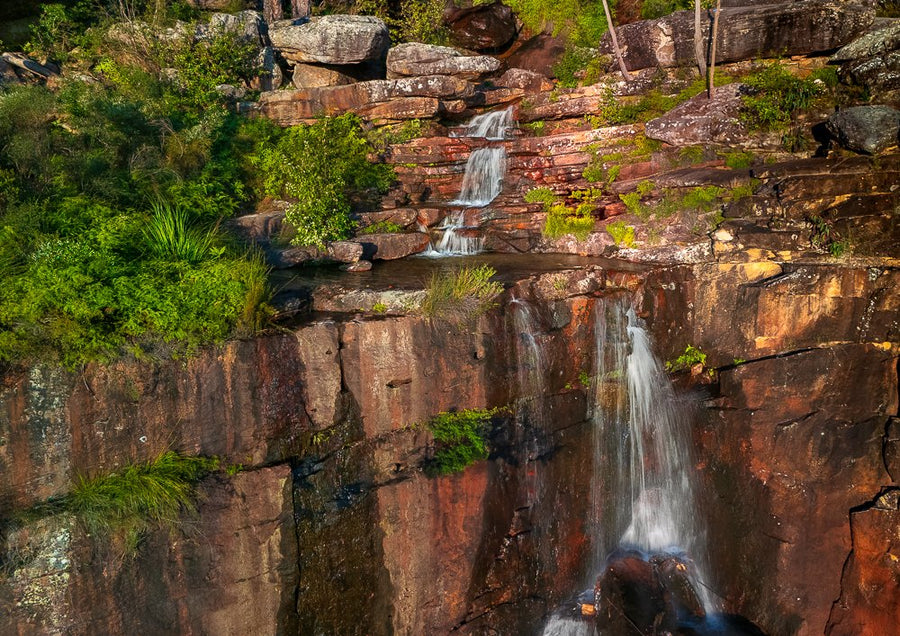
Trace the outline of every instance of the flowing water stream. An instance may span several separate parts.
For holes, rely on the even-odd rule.
[[[481,251],[483,240],[478,234],[477,227],[467,223],[467,216],[472,217],[471,208],[481,209],[490,204],[501,193],[507,169],[507,156],[505,146],[495,145],[474,150],[467,159],[460,195],[448,205],[459,207],[450,213],[438,228],[444,232],[436,247],[431,247],[423,254],[430,257],[472,255]],[[506,109],[482,114],[473,118],[459,136],[492,141],[501,141],[507,138],[513,124],[512,107]]]

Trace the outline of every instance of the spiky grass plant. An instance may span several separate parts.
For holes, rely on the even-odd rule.
[[[427,285],[426,294],[420,309],[426,316],[446,319],[457,324],[473,320],[496,305],[494,299],[504,290],[501,283],[489,280],[497,273],[494,269],[486,264],[473,267],[464,267],[459,269],[436,271]]]
[[[144,533],[155,527],[175,527],[182,513],[195,511],[195,485],[204,476],[218,467],[218,459],[184,456],[168,450],[153,461],[131,465],[116,473],[89,478],[79,477],[73,490],[65,497],[63,507],[74,515],[90,534],[103,537],[117,537],[123,540],[126,552],[134,551]]]
[[[152,208],[153,213],[144,229],[144,237],[149,250],[157,259],[181,261],[195,264],[217,254],[216,244],[218,236],[217,228],[205,229],[194,224],[186,210],[166,203],[153,203]],[[225,250],[218,250],[219,254]]]

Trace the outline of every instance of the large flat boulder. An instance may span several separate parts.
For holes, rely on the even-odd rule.
[[[393,120],[432,117],[441,110],[441,100],[456,100],[470,97],[474,92],[473,85],[462,79],[440,75],[388,80],[375,80],[342,86],[269,92],[261,94],[258,112],[282,125],[293,125],[314,119],[323,115],[336,115],[349,111],[363,115]]]
[[[362,247],[364,259],[393,260],[423,252],[430,242],[429,237],[426,233],[417,232],[415,233],[393,233],[373,234],[357,237],[354,241],[359,243]]]
[[[307,19],[278,21],[269,27],[269,36],[273,46],[289,61],[331,64],[356,64],[381,59],[389,46],[390,40],[388,28],[382,20],[372,16],[338,15],[327,15]]]
[[[746,7],[722,8],[717,45],[717,61],[724,63],[767,57],[802,55],[832,51],[850,42],[868,28],[875,18],[874,5],[860,0],[843,1],[833,0],[801,0],[796,2]],[[641,21],[620,27],[617,31],[627,67],[632,70],[659,66],[666,67],[694,64],[694,11],[680,11],[658,19]],[[702,20],[703,40],[709,46],[713,12],[707,12]],[[611,53],[611,42],[607,34],[601,44],[601,50]]]
[[[405,43],[391,48],[387,57],[387,78],[395,78],[425,75],[448,75],[466,79],[480,79],[498,71],[501,65],[499,60],[490,56],[476,56],[466,55],[454,48],[420,43]]]
[[[710,144],[737,145],[747,138],[747,130],[738,117],[742,102],[740,96],[740,84],[734,83],[717,89],[712,99],[708,99],[705,93],[700,94],[659,117],[648,122],[645,127],[646,137],[677,146]]]

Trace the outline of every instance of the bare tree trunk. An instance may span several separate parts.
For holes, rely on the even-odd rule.
[[[281,0],[262,0],[263,8],[263,17],[266,23],[270,24],[283,18],[283,14]]]
[[[702,77],[706,77],[706,57],[704,53],[704,45],[702,36],[701,21],[701,0],[695,0],[694,7],[695,16],[694,17],[694,46],[696,63]]]
[[[714,20],[712,30],[712,39],[710,61],[709,78],[708,76],[709,84],[708,92],[709,100],[713,98],[715,90],[714,79],[718,33],[719,20],[721,5],[721,0],[717,0]]]
[[[310,0],[291,0],[292,14],[292,18],[296,19],[308,17],[310,14]]]
[[[621,51],[619,47],[618,42],[609,7],[607,0],[602,0],[603,5],[610,34],[613,48],[619,67],[625,81],[630,81],[632,78],[627,69],[624,62]]]

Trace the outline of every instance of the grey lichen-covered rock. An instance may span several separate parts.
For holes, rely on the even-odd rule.
[[[722,8],[717,45],[717,62],[734,62],[762,57],[800,55],[833,50],[851,41],[871,25],[875,16],[874,5],[864,0],[803,0],[795,2],[747,7]],[[694,15],[692,11],[680,11],[656,20],[645,20],[621,26],[617,31],[627,67],[632,70],[660,66],[665,67],[694,64]],[[703,41],[709,43],[713,12],[706,12],[702,25]],[[608,34],[601,43],[601,52],[612,53]]]
[[[256,11],[246,10],[235,14],[217,13],[212,14],[207,25],[198,25],[195,37],[199,39],[208,39],[224,33],[233,34],[251,41],[262,43],[266,32],[266,26],[261,14]]]
[[[311,64],[298,63],[294,66],[292,78],[292,82],[295,87],[299,89],[336,86],[349,84],[355,81],[353,78],[332,68]]]
[[[885,105],[874,105],[870,106],[860,106],[843,109],[829,117],[827,124],[828,130],[841,146],[853,151],[868,154],[877,154],[897,144],[900,133],[900,111]]]
[[[513,89],[520,89],[530,93],[537,93],[550,90],[552,85],[546,76],[536,72],[518,68],[510,68],[496,81],[496,85],[501,87]]]
[[[843,79],[872,90],[891,90],[900,89],[900,19],[888,26],[866,34],[837,51],[831,59],[832,63],[841,64],[841,74]]]
[[[287,59],[294,62],[308,62],[328,64],[356,64],[381,59],[389,46],[390,40],[388,28],[382,20],[371,16],[341,15],[327,15],[308,19],[279,21],[270,26],[269,36],[273,46]]]
[[[388,78],[394,78],[424,75],[449,75],[467,79],[480,79],[498,71],[500,67],[500,61],[490,56],[468,56],[454,48],[420,43],[404,43],[389,49],[387,60]]]
[[[645,131],[646,137],[678,146],[713,144],[737,145],[747,137],[747,131],[738,116],[742,103],[740,96],[740,84],[730,84],[717,89],[712,101],[703,93],[678,106],[662,116],[646,123]]]
[[[251,80],[250,84],[253,89],[264,91],[275,90],[281,87],[284,79],[282,70],[276,59],[274,48],[270,46],[266,46],[261,49],[256,60],[257,67],[259,71],[259,75]]]

